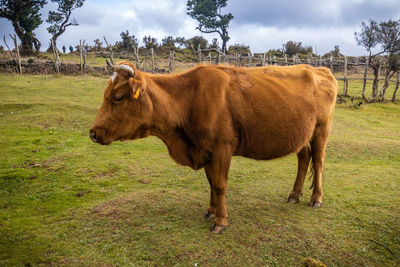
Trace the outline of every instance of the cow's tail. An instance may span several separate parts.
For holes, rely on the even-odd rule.
[[[313,178],[312,179],[312,183],[310,187],[311,190],[315,185],[315,170],[312,157],[312,150],[310,142],[307,146],[307,152],[309,156],[310,160],[309,167],[308,176],[309,174],[309,179]]]
[[[314,166],[312,160],[310,161],[309,174],[310,180],[312,176],[312,183],[310,187],[311,190],[315,185],[315,171]]]

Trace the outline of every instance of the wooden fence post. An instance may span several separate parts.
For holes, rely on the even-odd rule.
[[[103,36],[103,38],[106,44],[107,48],[109,48],[110,52],[110,60],[111,64],[115,64],[113,62],[113,50],[112,45],[109,44],[105,36]]]
[[[60,69],[61,65],[61,61],[59,56],[59,52],[56,46],[54,45],[57,58],[57,62],[59,71],[61,72],[61,67]]]
[[[275,55],[273,58],[273,63],[274,61],[273,65],[277,65],[277,59]]]
[[[61,59],[60,58],[58,49],[56,47],[56,52],[57,56],[58,64],[61,65]]]
[[[369,61],[369,56],[367,56],[366,59],[365,67],[364,72],[363,80],[362,97],[365,101],[366,100],[365,96],[365,92],[367,80],[367,76]]]
[[[84,39],[82,47],[83,61],[83,69],[86,70],[86,56],[87,52],[85,48],[84,47],[85,41]]]
[[[22,74],[21,58],[20,57],[19,49],[15,33],[13,37],[11,34],[9,35],[14,42],[16,55],[15,58],[11,50],[6,42],[5,35],[3,37],[4,42],[7,47],[8,48],[11,55],[15,62],[16,66],[16,71]]]
[[[139,55],[139,46],[134,46],[134,54],[136,63],[136,67],[139,71],[140,70],[140,66]]]
[[[155,64],[154,57],[154,50],[152,46],[151,51],[151,70],[154,71]]]
[[[266,66],[267,65],[266,54],[265,52],[263,55],[263,64],[262,62],[263,66]]]
[[[15,69],[18,74],[19,71],[18,66],[18,62],[16,56],[15,57],[13,53],[12,52],[12,51],[8,45],[6,41],[5,35],[3,35],[3,39],[4,43],[8,49],[11,56],[14,61],[16,66]],[[11,35],[9,36],[12,38],[14,38]]]
[[[344,83],[343,92],[343,96],[347,96],[348,85],[347,74],[347,58],[348,57],[344,56]]]
[[[21,58],[20,57],[19,49],[17,41],[16,34],[14,34],[14,39],[13,37],[14,41],[15,47],[18,63],[18,65],[19,73],[22,74]]]
[[[202,59],[201,58],[201,48],[199,43],[198,48],[198,52],[197,50],[198,54],[198,64],[200,64]]]
[[[250,51],[248,54],[248,59],[249,57],[248,63],[249,67],[252,67],[253,63],[252,65],[252,55]]]
[[[170,58],[169,65],[169,70],[171,73],[174,69],[174,50],[170,50],[170,56],[169,60]]]
[[[352,69],[354,69],[354,73],[358,73],[358,69],[359,61],[358,57],[356,57],[355,62],[354,68]]]
[[[56,69],[57,74],[60,74],[60,72],[58,64],[58,60],[56,50],[56,48],[52,39],[51,41],[50,39],[52,48],[53,49],[54,59],[55,71]]]
[[[79,48],[80,52],[80,70],[82,73],[83,69],[83,61],[82,63],[83,59],[82,46],[82,40],[80,40]]]
[[[219,64],[220,54],[218,50],[216,50],[216,57],[215,64],[218,65]]]
[[[333,62],[333,57],[331,54],[330,59],[330,67],[332,74],[334,73]]]

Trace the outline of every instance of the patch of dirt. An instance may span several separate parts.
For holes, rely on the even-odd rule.
[[[91,213],[97,216],[102,217],[106,217],[111,218],[115,220],[119,220],[128,217],[126,216],[131,213],[126,210],[121,208],[122,207],[133,200],[133,196],[127,196],[120,198],[104,202],[94,207],[91,211]]]
[[[102,179],[106,177],[113,177],[115,174],[119,169],[116,167],[112,167],[108,169],[107,170],[97,174],[94,177],[93,175],[93,179],[98,180]]]
[[[185,192],[181,192],[177,193],[172,190],[165,193],[161,191],[138,191],[120,196],[120,197],[103,202],[86,211],[82,220],[92,222],[101,221],[116,229],[125,229],[129,227],[146,231],[154,229],[165,229],[172,224],[178,224],[182,227],[190,227],[190,225],[200,219],[205,210],[197,205],[198,200],[193,200],[193,196],[189,195]]]
[[[43,167],[45,168],[49,168],[56,163],[58,163],[62,161],[63,160],[63,156],[54,156],[56,157],[52,157],[43,163]]]

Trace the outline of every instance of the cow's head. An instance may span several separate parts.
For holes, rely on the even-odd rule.
[[[137,71],[134,66],[126,62],[122,62],[116,65],[110,65],[115,71],[113,75],[109,80],[105,90],[103,102],[90,130],[90,137],[93,141],[104,145],[108,145],[117,140],[122,140],[135,139],[148,136],[150,120],[153,108],[152,103],[146,91],[147,87],[143,74]]]

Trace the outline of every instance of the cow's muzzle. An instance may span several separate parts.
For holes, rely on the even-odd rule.
[[[90,139],[94,142],[97,143],[97,138],[96,131],[94,130],[90,130],[89,135],[90,135]]]
[[[104,145],[108,145],[112,143],[112,139],[110,139],[108,134],[106,134],[106,132],[101,129],[97,129],[92,128],[89,132],[90,139],[94,142],[97,143]]]

